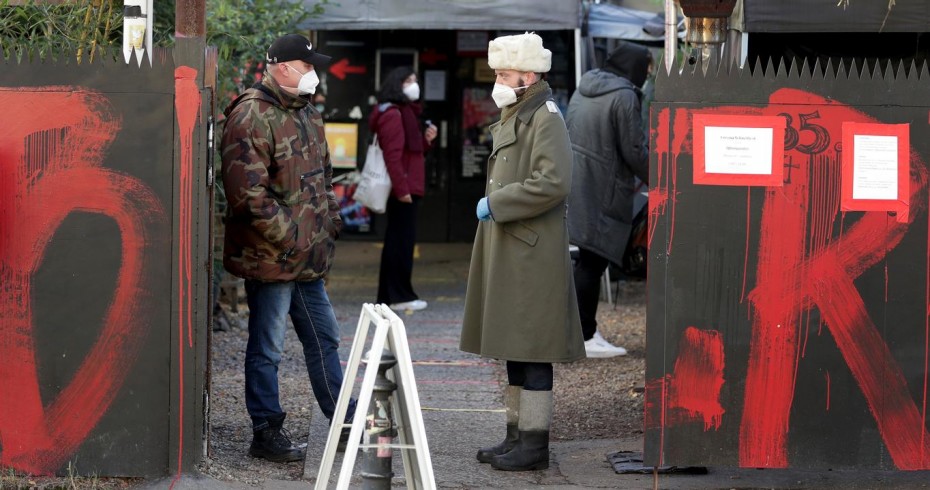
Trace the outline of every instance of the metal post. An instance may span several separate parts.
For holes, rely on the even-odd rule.
[[[365,445],[377,445],[377,447],[363,448],[363,466],[361,472],[364,490],[390,490],[393,475],[392,466],[392,450],[390,446],[397,433],[392,417],[391,396],[398,386],[386,377],[387,370],[393,368],[397,362],[396,357],[388,351],[384,351],[380,360],[375,380],[366,424],[365,437]]]
[[[677,21],[677,9],[673,0],[665,0],[665,27],[664,62],[667,74],[670,74],[675,62],[677,51],[678,30]]]

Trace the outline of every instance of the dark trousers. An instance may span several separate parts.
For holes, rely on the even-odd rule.
[[[416,241],[416,225],[419,196],[412,196],[413,203],[403,203],[392,196],[388,200],[386,212],[387,224],[381,257],[377,298],[377,303],[395,304],[419,299],[412,287],[411,280],[413,265],[413,258]]]
[[[506,366],[508,377],[508,383],[512,386],[521,386],[524,390],[531,391],[551,391],[553,387],[553,367],[551,363],[524,362],[516,361],[506,361]]]
[[[609,260],[593,252],[580,248],[578,257],[574,264],[573,272],[583,336],[584,341],[590,340],[596,332],[597,328],[596,314],[600,296],[601,277],[609,264]]]

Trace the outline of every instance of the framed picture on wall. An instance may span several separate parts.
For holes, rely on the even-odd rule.
[[[358,145],[358,124],[354,123],[346,123],[328,122],[324,127],[327,143],[329,147],[333,168],[340,169],[353,169],[357,168],[358,162],[358,157],[357,153]]]
[[[479,82],[494,83],[496,78],[495,71],[489,67],[487,58],[478,58],[474,60],[475,65],[474,74],[474,81]]]

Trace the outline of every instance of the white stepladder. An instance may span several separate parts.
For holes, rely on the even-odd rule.
[[[349,484],[359,448],[399,449],[402,455],[407,486],[414,489],[432,490],[436,487],[414,375],[412,362],[403,321],[385,304],[374,305],[367,303],[363,305],[336,407],[323,456],[316,478],[315,489],[322,490],[328,485],[341,430],[346,427],[351,428],[336,488],[340,490],[347,489]],[[359,444],[363,432],[379,365],[385,347],[395,356],[397,363],[393,368],[397,389],[391,396],[391,404],[399,441],[397,444]],[[368,334],[373,324],[375,329],[353,419],[351,424],[335,423],[345,419]]]

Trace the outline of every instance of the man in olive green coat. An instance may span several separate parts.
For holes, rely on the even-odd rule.
[[[566,126],[547,83],[540,78],[551,67],[551,52],[543,47],[540,36],[530,33],[499,37],[489,43],[488,63],[497,75],[492,97],[502,110],[501,120],[490,127],[494,145],[489,159],[486,195],[479,201],[476,212],[479,222],[471,260],[460,349],[483,356],[506,360],[509,384],[503,396],[507,414],[507,435],[500,445],[479,450],[477,459],[501,470],[522,471],[548,468],[548,444],[552,405],[552,362],[571,362],[585,357],[569,253],[566,219],[566,199],[571,189],[572,151]]]

